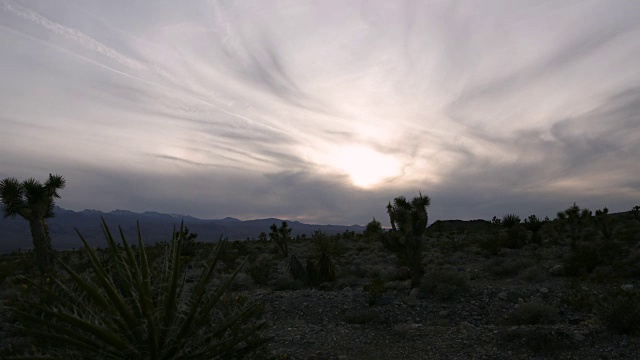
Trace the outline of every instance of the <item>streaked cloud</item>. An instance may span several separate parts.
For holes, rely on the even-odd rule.
[[[72,208],[153,210],[207,217],[235,216],[241,218],[278,216],[314,222],[365,223],[373,216],[385,220],[384,205],[395,196],[428,193],[433,199],[432,218],[488,218],[508,212],[552,214],[574,202],[623,212],[640,200],[640,166],[635,158],[640,152],[640,69],[635,63],[640,54],[640,5],[634,2],[532,1],[321,1],[62,1],[44,2],[1,0],[0,5],[0,123],[0,176],[37,177],[53,172],[67,176],[69,185],[58,204]]]

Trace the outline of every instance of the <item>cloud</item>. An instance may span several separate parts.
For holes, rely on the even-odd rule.
[[[640,5],[635,3],[462,1],[453,3],[413,1],[360,3],[333,1],[163,2],[31,2],[3,0],[0,4],[0,67],[4,81],[0,85],[0,176],[37,177],[37,173],[63,173],[70,182],[59,204],[75,208],[154,210],[208,217],[233,216],[243,218],[278,216],[314,222],[365,223],[373,216],[386,221],[384,205],[398,195],[415,196],[420,190],[433,198],[432,218],[486,218],[508,212],[552,214],[576,201],[589,207],[608,206],[617,212],[631,207],[640,196],[638,181],[640,74],[637,69]]]

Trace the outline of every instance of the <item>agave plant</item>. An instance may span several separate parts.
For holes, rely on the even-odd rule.
[[[216,287],[211,284],[223,241],[218,243],[204,267],[198,281],[187,285],[180,254],[185,241],[183,229],[174,233],[165,255],[153,265],[147,256],[138,227],[138,245],[136,250],[129,244],[120,229],[122,247],[118,244],[103,219],[102,225],[111,259],[109,267],[100,261],[96,253],[79,234],[91,264],[91,276],[77,273],[65,263],[58,262],[68,276],[67,280],[55,279],[52,287],[32,282],[49,299],[44,304],[32,301],[15,310],[22,320],[24,330],[40,340],[45,340],[47,348],[41,349],[43,353],[63,358],[126,359],[216,359],[239,358],[268,341],[259,335],[265,323],[255,320],[260,308],[257,302],[232,309],[220,305],[241,266]]]

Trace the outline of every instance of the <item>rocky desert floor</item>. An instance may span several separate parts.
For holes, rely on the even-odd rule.
[[[288,260],[281,257],[270,242],[249,241],[227,243],[220,272],[225,273],[246,261],[233,286],[232,294],[265,303],[261,316],[269,323],[264,333],[272,340],[252,358],[289,359],[640,359],[640,295],[640,251],[636,226],[628,230],[624,238],[605,242],[595,234],[582,240],[583,245],[571,247],[566,239],[554,235],[551,230],[546,231],[537,243],[530,243],[531,233],[515,248],[500,246],[500,240],[507,236],[504,230],[495,230],[489,225],[478,230],[461,222],[435,230],[431,227],[424,239],[423,258],[425,274],[419,287],[413,286],[408,269],[399,264],[395,254],[384,248],[379,240],[353,235],[338,238],[339,252],[333,258],[338,279],[309,287],[289,277]],[[16,354],[29,340],[12,334],[11,315],[3,309],[0,330],[0,354]],[[314,244],[309,238],[290,241],[289,252],[302,260],[314,257]],[[19,282],[15,281],[16,272],[2,277],[0,299],[4,302],[19,295]],[[68,261],[82,263],[78,253],[62,254]],[[20,255],[3,255],[4,268]]]

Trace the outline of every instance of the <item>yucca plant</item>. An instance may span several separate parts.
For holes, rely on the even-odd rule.
[[[337,240],[319,231],[315,231],[312,237],[312,241],[314,245],[314,258],[309,260],[307,263],[307,273],[312,283],[317,284],[334,281],[336,278],[336,268],[332,257],[339,255],[339,249]]]
[[[292,254],[289,259],[288,270],[290,275],[293,280],[302,282],[304,284],[309,284],[309,275],[300,261],[296,256]]]
[[[120,230],[122,246],[119,246],[103,219],[102,225],[111,259],[109,267],[105,266],[79,233],[91,265],[91,275],[79,274],[62,262],[58,262],[68,276],[67,280],[54,279],[54,286],[48,286],[30,282],[47,297],[47,302],[26,301],[16,312],[21,319],[20,326],[38,340],[44,340],[46,347],[39,352],[61,358],[126,359],[216,359],[239,358],[255,349],[267,341],[258,333],[266,324],[255,319],[261,309],[256,302],[229,310],[229,306],[221,306],[221,298],[226,294],[240,267],[216,287],[211,284],[223,241],[217,244],[205,265],[198,281],[187,285],[180,254],[185,241],[183,228],[174,233],[165,255],[155,263],[150,263],[138,228],[138,247],[134,250]]]

